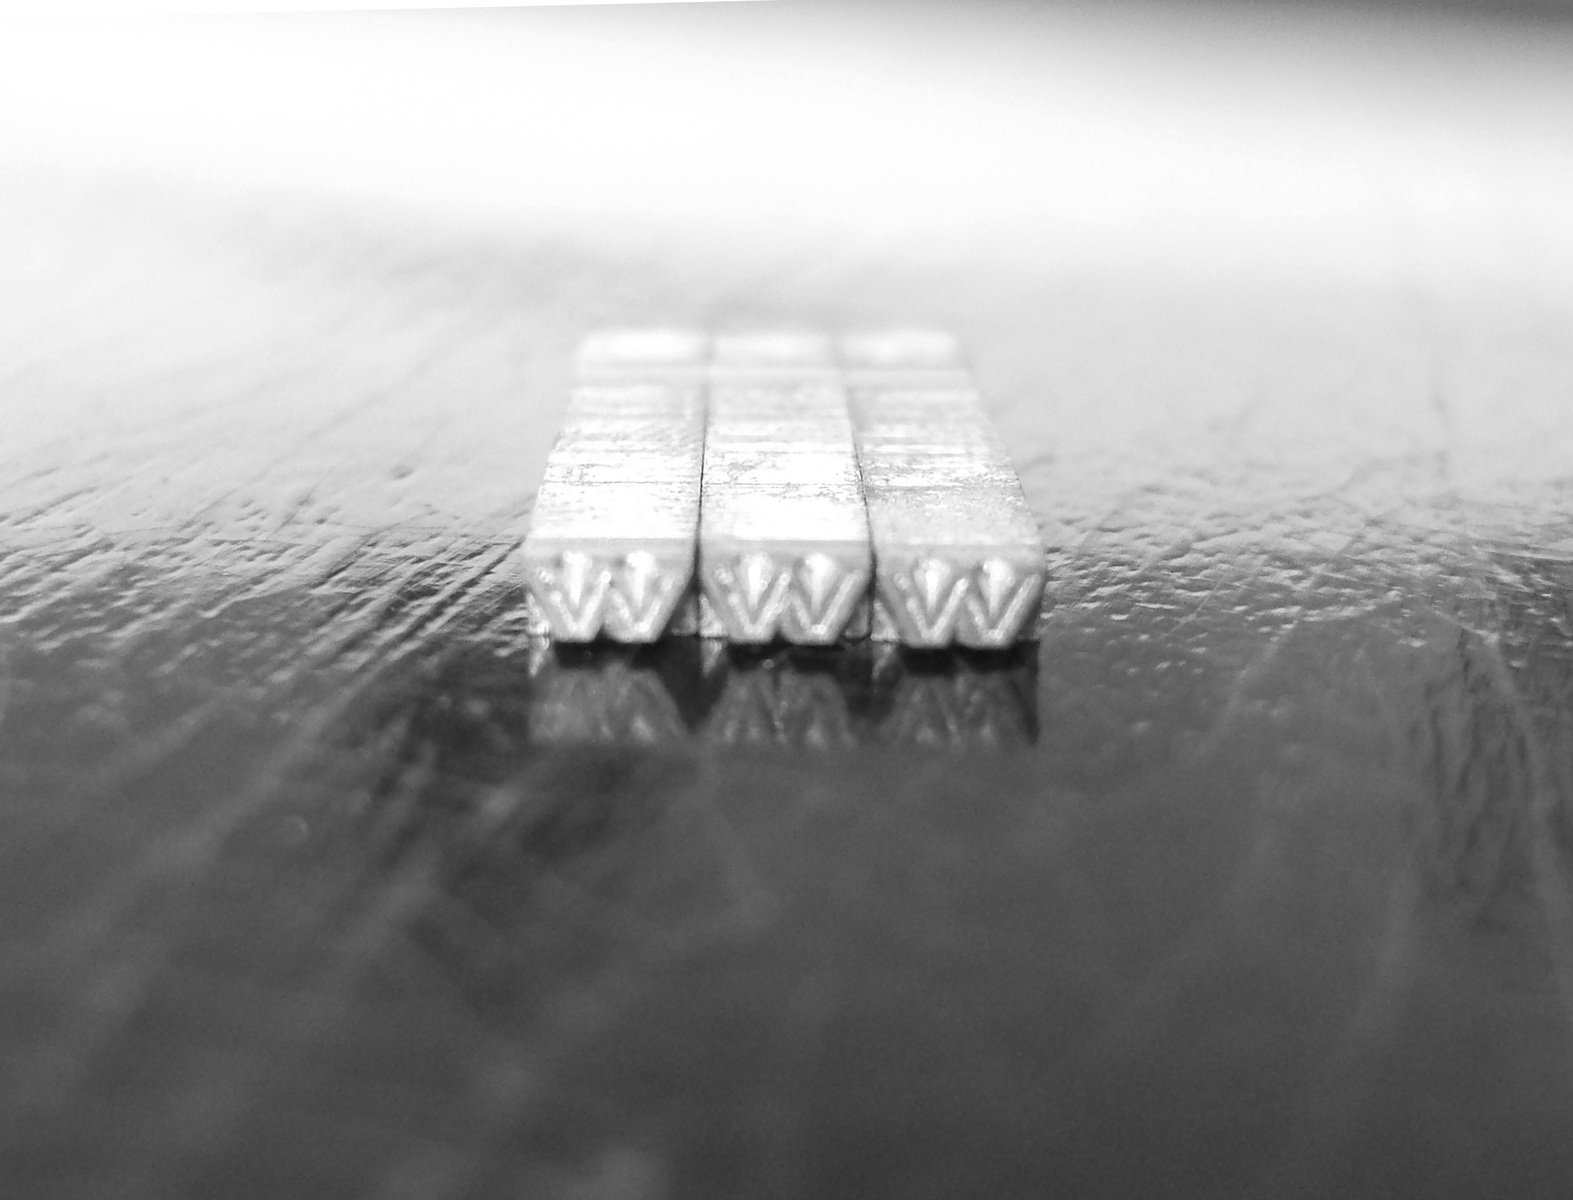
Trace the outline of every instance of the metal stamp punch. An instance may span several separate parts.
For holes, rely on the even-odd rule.
[[[522,551],[525,581],[535,609],[530,613],[532,631],[566,642],[585,642],[601,637],[620,642],[653,642],[665,633],[688,596],[695,564],[704,445],[706,338],[681,332],[632,331],[592,335],[580,349],[579,376],[562,429],[550,454]]]
[[[565,642],[652,642],[667,634],[698,634],[737,643],[823,645],[866,638],[926,648],[1003,649],[1036,636],[1045,582],[1044,547],[1014,471],[953,338],[922,330],[828,337],[814,332],[769,331],[708,336],[689,330],[629,330],[594,333],[582,344],[568,413],[546,469],[522,551],[532,633]]]
[[[699,542],[699,566],[703,601],[702,632],[742,643],[766,643],[778,639],[800,644],[825,644],[867,632],[867,593],[872,572],[869,533],[845,393],[828,338],[781,333],[718,337],[711,373]]]

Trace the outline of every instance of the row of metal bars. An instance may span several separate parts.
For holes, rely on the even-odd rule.
[[[719,334],[666,330],[620,330],[591,334],[580,347],[575,388],[536,499],[522,553],[532,633],[566,642],[605,640],[638,643],[691,634],[737,642],[821,645],[867,637],[921,647],[1004,648],[1036,636],[1044,584],[1044,549],[1018,480],[953,338],[926,330],[828,335],[783,331]]]

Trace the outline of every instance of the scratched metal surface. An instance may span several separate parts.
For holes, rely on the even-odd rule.
[[[84,190],[12,187],[3,194],[0,372],[0,1192],[31,1197],[1422,1196],[1565,1195],[1573,1158],[1573,301],[1544,243],[1516,241],[1520,276],[1404,256],[1368,273],[1194,272],[1160,259],[928,257],[894,246],[733,251],[654,238],[633,245],[369,217],[355,206],[223,203],[125,182]],[[510,559],[565,399],[573,344],[586,327],[650,319],[942,324],[963,338],[1051,548],[1046,636],[1030,663],[850,662],[833,658],[531,657]]]

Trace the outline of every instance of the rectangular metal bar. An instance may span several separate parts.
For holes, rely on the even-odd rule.
[[[576,387],[537,496],[522,550],[525,581],[533,603],[530,627],[565,642],[584,642],[600,637],[623,642],[652,642],[669,630],[690,592],[695,566],[705,425],[702,342],[667,341],[665,360],[631,352],[664,344],[643,330],[588,339],[580,360],[581,374],[595,380]]]
[[[841,350],[848,377],[850,407],[875,559],[873,638],[922,647],[1002,648],[1036,636],[1046,573],[1044,547],[1017,476],[957,352],[933,353],[939,343],[904,332],[843,338]]]
[[[704,605],[701,632],[743,643],[765,643],[779,638],[798,644],[825,644],[866,634],[872,559],[846,397],[829,340],[816,334],[777,333],[718,336],[715,342],[705,446],[698,569]]]

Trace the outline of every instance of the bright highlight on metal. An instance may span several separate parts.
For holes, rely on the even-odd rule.
[[[563,641],[651,642],[666,634],[695,633],[741,643],[827,644],[867,637],[921,647],[1003,648],[1035,636],[1045,581],[1044,550],[1018,481],[952,338],[923,330],[851,335],[834,342],[818,333],[778,331],[715,336],[684,330],[613,330],[590,335],[580,347],[577,388],[541,487],[523,553],[532,632]]]

